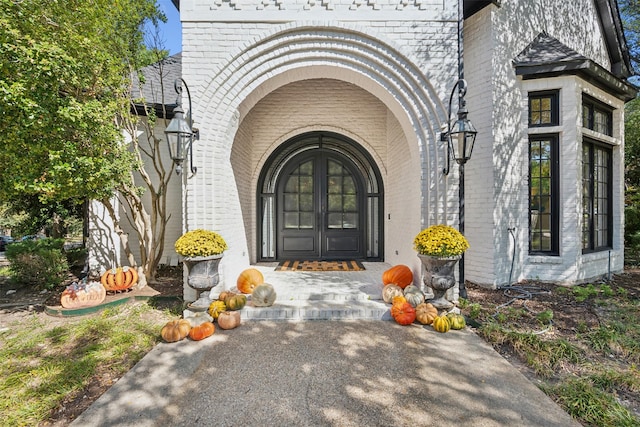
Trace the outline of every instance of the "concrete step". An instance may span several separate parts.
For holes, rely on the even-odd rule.
[[[251,320],[290,321],[313,320],[390,320],[390,306],[382,301],[350,299],[347,300],[304,300],[277,302],[271,307],[254,307],[249,304],[241,311],[242,319],[246,321]]]

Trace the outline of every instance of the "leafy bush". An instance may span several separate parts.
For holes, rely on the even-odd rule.
[[[40,239],[42,240],[20,242],[7,246],[6,256],[10,263],[10,269],[13,275],[12,280],[16,283],[30,285],[52,289],[62,284],[67,277],[69,269],[66,256],[63,251],[64,239]]]
[[[64,251],[69,266],[80,266],[84,265],[88,252],[86,248],[82,247],[73,247],[75,248],[68,249]]]

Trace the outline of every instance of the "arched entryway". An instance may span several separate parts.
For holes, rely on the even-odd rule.
[[[304,259],[317,260],[345,259],[382,260],[382,224],[383,194],[380,173],[368,153],[356,142],[342,135],[326,132],[312,132],[297,136],[286,142],[270,156],[260,176],[258,196],[259,218],[258,228],[260,241],[258,260]]]

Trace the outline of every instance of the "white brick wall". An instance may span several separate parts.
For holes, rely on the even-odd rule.
[[[129,264],[118,237],[113,231],[113,224],[108,214],[100,203],[93,201],[90,207],[90,223],[89,238],[87,244],[90,251],[90,269],[95,273],[103,272],[112,267]],[[182,200],[181,188],[184,175],[180,176],[174,174],[168,185],[167,202],[167,216],[169,220],[165,228],[165,237],[161,264],[177,263],[177,255],[174,249],[174,243],[182,233]],[[129,235],[131,249],[136,259],[140,262],[140,254],[137,242],[137,235],[126,217],[125,206],[120,204],[118,199],[114,198],[113,202],[118,211],[121,226],[125,233]],[[139,175],[134,174],[136,184],[145,191],[142,197],[147,209],[151,209],[150,194]],[[164,160],[164,165],[167,170],[172,166],[166,142],[159,144],[160,155]],[[164,131],[165,125],[163,119],[158,119],[154,131],[155,137],[164,139]],[[145,127],[141,124],[139,139],[141,146],[146,152],[151,151],[143,131]],[[145,168],[152,182],[157,185],[158,175],[150,164]],[[188,162],[184,168],[186,173],[189,167]],[[125,135],[125,142],[129,142],[130,138]]]
[[[502,3],[502,7],[488,7],[465,22],[465,73],[470,86],[469,95],[470,117],[479,130],[475,153],[467,169],[467,200],[466,233],[472,246],[468,253],[466,267],[467,279],[495,286],[507,285],[511,269],[514,244],[508,229],[515,226],[516,232],[514,273],[511,280],[536,279],[558,282],[573,282],[605,274],[609,271],[609,253],[582,256],[580,238],[581,222],[581,144],[580,105],[582,93],[596,92],[598,98],[616,108],[617,136],[610,142],[620,144],[623,104],[575,77],[523,81],[516,77],[512,61],[542,30],[606,68],[610,66],[602,34],[596,19],[596,12],[592,0],[561,2],[553,0],[522,0]],[[559,132],[561,149],[561,257],[528,256],[528,168],[527,91],[548,89],[561,89],[561,126],[543,132]],[[622,222],[621,149],[614,149],[614,221],[615,225],[611,269],[615,271],[622,269]]]

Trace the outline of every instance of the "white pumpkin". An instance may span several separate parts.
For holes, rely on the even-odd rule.
[[[393,284],[389,284],[384,286],[382,292],[382,296],[383,300],[387,303],[392,303],[393,297],[398,296],[403,296],[403,289],[397,285]]]
[[[257,307],[268,307],[273,305],[275,301],[277,296],[275,290],[271,284],[264,283],[255,287],[251,295],[251,300],[253,305]]]

